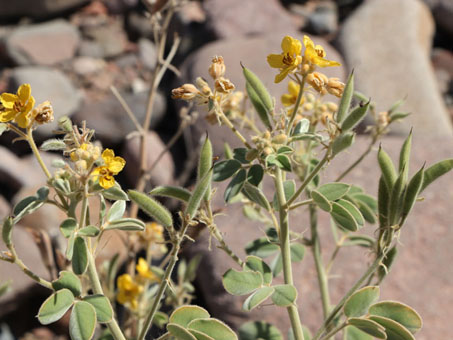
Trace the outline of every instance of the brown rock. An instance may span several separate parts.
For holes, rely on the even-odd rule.
[[[345,58],[347,67],[355,70],[356,88],[374,100],[377,104],[378,111],[385,111],[397,100],[407,97],[406,101],[401,110],[413,113],[407,118],[407,123],[392,130],[399,134],[406,135],[412,126],[422,132],[432,135],[452,136],[453,131],[450,121],[438,89],[429,57],[434,29],[433,19],[427,7],[421,1],[407,0],[396,1],[388,0],[381,1],[367,1],[360,7],[347,19],[341,29],[338,44]],[[389,13],[399,13],[397,21]]]

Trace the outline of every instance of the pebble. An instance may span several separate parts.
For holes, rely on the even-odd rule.
[[[140,59],[145,67],[148,69],[152,70],[155,68],[157,59],[157,50],[155,46],[150,40],[145,38],[141,38],[138,42],[138,50]]]
[[[69,10],[75,9],[89,2],[89,0],[67,0],[63,1],[47,0],[16,0],[12,1],[2,1],[2,8],[0,12],[0,18],[15,19],[25,17],[39,18],[40,19],[51,17]]]

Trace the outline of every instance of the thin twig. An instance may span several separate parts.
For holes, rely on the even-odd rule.
[[[110,89],[122,106],[125,111],[126,112],[138,131],[142,134],[144,133],[144,130],[138,121],[136,117],[130,108],[130,107],[119,92],[118,91],[114,85],[110,85]]]

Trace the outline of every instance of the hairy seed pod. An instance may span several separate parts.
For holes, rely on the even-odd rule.
[[[404,175],[405,181],[407,181],[409,170],[410,154],[411,150],[412,136],[412,130],[411,130],[408,137],[406,139],[402,146],[400,153],[399,162],[399,169],[400,173],[404,168]]]
[[[342,131],[346,131],[350,130],[360,123],[360,121],[364,118],[367,113],[370,103],[371,102],[369,102],[362,106],[360,106],[360,105],[350,112],[349,114],[344,120],[341,126]]]
[[[207,135],[205,141],[201,149],[200,155],[197,172],[197,181],[199,181],[209,172],[212,167],[213,161],[213,154],[212,145]],[[206,201],[209,200],[211,193],[211,186],[210,183],[204,198]]]
[[[354,90],[354,77],[353,72],[352,72],[349,77],[343,92],[339,106],[338,112],[336,118],[337,123],[341,123],[349,109],[351,102]]]
[[[379,223],[381,228],[389,226],[388,225],[388,217],[389,199],[390,197],[388,189],[382,174],[379,181],[378,192],[378,205]]]
[[[441,161],[433,165],[424,171],[424,179],[422,187],[420,191],[421,192],[430,184],[438,178],[453,169],[453,159],[448,159]]]
[[[424,178],[424,165],[412,178],[408,184],[403,203],[402,212],[402,220],[401,225],[404,221],[413,207],[420,192],[423,184]]]
[[[208,188],[210,188],[212,176],[212,169],[210,169],[197,183],[185,210],[185,215],[188,215],[190,219],[193,219],[200,205],[201,201],[205,195]]]
[[[149,192],[149,195],[156,196],[162,196],[164,197],[173,198],[187,203],[191,197],[191,193],[187,190],[181,187],[171,186],[158,186]]]
[[[269,119],[269,115],[273,113],[274,107],[273,101],[267,89],[258,77],[251,71],[243,66],[243,73],[246,80],[246,89],[250,99],[258,114],[263,123],[269,128],[271,128],[271,124]]]
[[[171,227],[173,224],[173,220],[171,215],[169,211],[162,205],[158,202],[147,195],[143,193],[139,192],[135,190],[129,190],[128,193],[129,198],[139,206],[141,210],[145,212],[148,215],[153,218],[159,223],[165,227]]]
[[[396,180],[398,175],[397,174],[392,161],[389,155],[380,147],[378,153],[378,162],[381,169],[382,174],[388,189],[390,193]]]
[[[404,177],[404,168],[403,168],[394,185],[391,191],[389,203],[389,216],[388,220],[390,225],[395,225],[399,218],[399,214],[402,209],[401,203],[402,204],[403,197],[406,181]]]

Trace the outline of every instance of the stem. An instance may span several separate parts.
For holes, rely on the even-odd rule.
[[[284,280],[285,284],[293,285],[293,281],[291,261],[289,230],[288,212],[285,208],[286,204],[286,200],[284,192],[282,173],[281,169],[277,167],[275,177],[275,185],[279,204],[280,230],[280,245],[283,264]],[[287,308],[293,331],[295,340],[304,340],[303,332],[299,314],[297,304],[293,304]]]
[[[317,213],[315,205],[310,205],[310,222],[311,234],[312,250],[316,268],[318,280],[321,296],[322,301],[323,313],[324,318],[326,318],[329,312],[330,308],[330,299],[328,285],[328,279],[325,268],[322,261],[320,240],[318,235],[317,226]]]
[[[33,153],[35,156],[38,162],[45,174],[49,180],[52,176],[45,164],[34,141],[32,134],[32,129],[28,127],[27,132],[27,140]]]
[[[360,157],[350,166],[334,181],[336,182],[340,181],[342,179],[359,164],[360,164],[365,157],[369,154],[377,140],[377,137],[374,137],[368,147]]]
[[[297,208],[301,206],[307,205],[313,203],[313,200],[311,199],[306,199],[308,200],[301,201],[294,204],[288,207],[288,210],[292,210]]]
[[[289,136],[295,118],[302,99],[304,90],[305,82],[305,75],[300,82],[300,90],[296,99],[295,105],[294,106],[293,111],[288,124],[286,134]]]
[[[96,268],[95,260],[92,253],[91,240],[88,236],[86,239],[87,241],[89,251],[88,252],[88,264],[87,273],[94,293],[97,294],[105,295],[103,291],[102,287]],[[86,183],[84,186],[84,194],[82,202],[82,207],[80,219],[79,224],[79,228],[83,228],[86,223],[86,219],[88,208],[88,187]],[[119,326],[114,316],[111,321],[106,324],[115,340],[126,340],[126,339]],[[113,309],[109,300],[109,304],[113,311]]]
[[[320,339],[321,334],[326,330],[330,323],[336,316],[343,306],[346,301],[361,285],[368,277],[369,275],[373,274],[378,267],[385,256],[385,254],[382,254],[375,259],[375,260],[367,270],[357,281],[354,285],[345,295],[330,313],[324,322],[322,326],[317,332],[313,339],[316,340]]]
[[[171,252],[171,258],[166,270],[158,291],[154,299],[153,304],[145,320],[143,328],[140,331],[137,340],[144,340],[147,333],[152,324],[153,319],[158,309],[160,302],[163,297],[165,290],[167,286],[176,263],[178,260],[178,253],[180,249],[181,243],[184,238],[185,233],[189,225],[188,221],[183,221],[183,226],[180,233],[176,237],[176,241],[173,246]]]
[[[345,322],[341,324],[340,325],[333,329],[328,333],[319,340],[327,340],[333,336],[347,326],[347,323]]]
[[[287,209],[297,198],[311,181],[320,171],[324,165],[329,159],[331,152],[331,146],[329,146],[324,157],[323,158],[312,171],[306,178],[299,188],[298,189],[294,194],[286,203],[284,206],[284,209]]]
[[[237,130],[229,119],[228,119],[220,108],[217,109],[219,110],[216,110],[220,118],[224,124],[232,130],[232,131],[238,138],[247,148],[252,149],[251,145],[247,142],[246,138],[242,136],[242,134]]]

